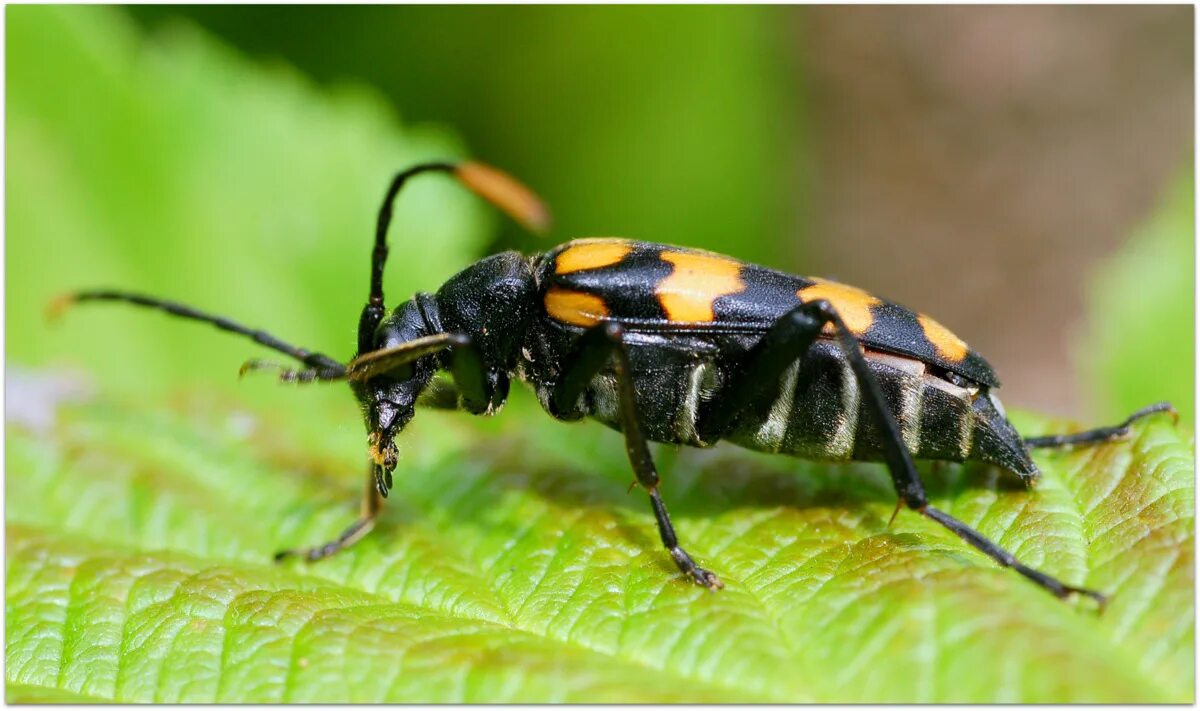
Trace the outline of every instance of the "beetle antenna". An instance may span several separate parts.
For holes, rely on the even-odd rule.
[[[505,172],[479,162],[464,162],[455,167],[455,176],[466,187],[502,211],[524,228],[535,234],[543,234],[549,230],[552,220],[549,210],[538,196],[530,189]]]
[[[391,181],[378,214],[372,260],[369,298],[360,318],[358,353],[363,355],[372,349],[372,337],[385,312],[383,286],[383,273],[388,254],[387,233],[392,219],[394,203],[399,191],[409,179],[423,173],[436,172],[451,174],[463,185],[507,214],[517,222],[532,232],[541,233],[547,230],[550,224],[550,213],[535,193],[502,171],[478,162],[430,162],[416,165],[396,174]]]
[[[345,366],[326,355],[288,344],[263,331],[249,328],[223,317],[208,314],[178,303],[134,293],[108,290],[89,290],[63,295],[50,302],[49,313],[54,317],[71,304],[92,301],[117,301],[160,310],[175,316],[208,323],[222,330],[248,337],[262,345],[289,356],[311,367],[326,370],[345,371]]]

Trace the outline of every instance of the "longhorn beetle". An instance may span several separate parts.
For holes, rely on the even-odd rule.
[[[684,575],[713,591],[724,585],[681,547],[663,501],[648,441],[706,447],[724,439],[748,448],[823,460],[885,461],[901,504],[943,525],[972,546],[1062,599],[1078,592],[1104,605],[1102,593],[1068,584],[1028,566],[972,528],[929,504],[913,459],[989,462],[1031,483],[1040,475],[1028,452],[1034,448],[1101,444],[1128,436],[1132,422],[1155,412],[1175,413],[1167,402],[1147,406],[1119,425],[1068,435],[1022,438],[1010,424],[993,390],[1000,384],[988,363],[937,321],[856,288],[823,279],[793,276],[704,251],[622,239],[580,239],[531,257],[509,251],[482,259],[449,279],[435,294],[419,293],[390,312],[384,306],[383,277],[393,202],[409,179],[425,173],[447,173],[533,231],[546,228],[550,216],[533,193],[507,175],[477,162],[418,164],[394,176],[378,212],[368,298],[359,320],[356,356],[347,363],[284,342],[267,333],[177,303],[123,291],[89,290],[67,295],[55,303],[118,301],[154,308],[247,337],[301,363],[300,369],[255,359],[243,364],[242,372],[277,368],[283,382],[347,381],[363,410],[370,463],[360,516],[334,540],[309,549],[282,551],[275,556],[322,560],[359,540],[372,529],[397,467],[396,439],[420,405],[490,416],[506,402],[512,376],[530,384],[547,413],[563,421],[592,417],[621,432],[636,479],[648,494],[663,545]],[[453,381],[433,379],[438,371],[448,371]]]

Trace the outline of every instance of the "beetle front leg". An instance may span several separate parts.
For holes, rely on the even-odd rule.
[[[248,373],[272,370],[277,371],[279,381],[286,383],[297,383],[328,382],[345,380],[347,376],[346,368],[314,368],[300,369],[292,368],[276,362],[259,359],[252,359],[245,362],[239,370],[239,377],[243,377]]]
[[[291,557],[301,557],[310,563],[329,557],[359,541],[369,533],[373,528],[383,504],[383,496],[379,493],[376,483],[375,465],[372,461],[368,468],[366,483],[359,517],[336,538],[324,544],[304,549],[290,549],[277,552],[274,557],[276,563]]]
[[[627,453],[638,482],[648,493],[662,542],[681,571],[697,584],[712,590],[720,589],[724,585],[715,574],[697,565],[693,558],[679,544],[674,528],[659,492],[659,477],[637,415],[636,400],[627,351],[623,342],[623,329],[616,323],[601,323],[585,332],[554,390],[553,399],[554,406],[559,413],[575,412],[579,397],[603,366],[612,358],[616,361],[616,378],[619,402],[618,411]]]

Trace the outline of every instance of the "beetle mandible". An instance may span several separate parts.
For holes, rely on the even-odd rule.
[[[1090,445],[1124,438],[1137,418],[1174,410],[1165,402],[1143,408],[1118,425],[1067,435],[1023,438],[1012,427],[994,390],[1000,385],[990,365],[953,333],[929,317],[850,286],[818,278],[798,277],[700,250],[613,238],[575,240],[532,258],[510,251],[484,258],[449,279],[435,294],[419,293],[388,312],[382,285],[393,202],[412,177],[428,173],[446,173],[535,232],[548,225],[548,212],[532,192],[506,174],[479,163],[430,162],[397,173],[387,189],[377,220],[368,299],[359,319],[356,356],[347,363],[284,342],[267,333],[174,302],[117,290],[86,290],[64,296],[55,304],[112,300],[153,308],[245,336],[300,363],[299,369],[255,359],[243,364],[242,372],[275,368],[285,382],[347,382],[361,405],[367,430],[368,478],[360,516],[334,540],[311,548],[279,552],[276,560],[295,555],[316,562],[365,537],[372,528],[391,486],[398,455],[395,440],[420,405],[490,415],[505,404],[512,376],[529,384],[547,413],[563,421],[591,417],[621,431],[637,482],[648,494],[663,545],[682,572],[695,583],[716,591],[724,584],[681,547],[659,490],[659,480],[648,442],[707,447],[723,439],[748,448],[821,460],[885,462],[901,504],[943,525],[972,546],[1062,599],[1078,593],[1105,604],[1103,593],[1068,584],[1028,566],[974,529],[929,504],[913,459],[990,462],[1031,483],[1040,475],[1028,452],[1033,448]],[[448,371],[453,381],[433,380],[438,371]]]

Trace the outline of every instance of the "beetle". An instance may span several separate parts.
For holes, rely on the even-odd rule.
[[[1079,593],[1104,605],[1103,593],[1068,584],[1026,565],[973,528],[930,505],[913,459],[988,462],[1032,484],[1040,474],[1029,453],[1034,448],[1094,445],[1127,437],[1133,422],[1154,413],[1175,413],[1168,403],[1150,404],[1118,425],[1073,434],[1023,438],[1010,423],[995,392],[1000,383],[987,361],[936,320],[854,287],[819,278],[798,277],[705,251],[615,238],[575,240],[529,258],[511,250],[484,258],[449,279],[435,294],[419,293],[388,312],[382,292],[388,233],[395,198],[412,177],[430,173],[448,174],[535,232],[547,227],[549,214],[532,191],[500,171],[480,163],[429,162],[398,172],[389,184],[376,223],[368,299],[359,318],[356,356],[347,363],[179,303],[118,290],[84,290],[59,298],[56,309],[71,303],[109,301],[150,307],[238,334],[298,361],[300,368],[256,359],[244,363],[241,372],[276,369],[284,382],[347,382],[359,402],[367,429],[368,477],[359,517],[334,540],[311,548],[278,552],[277,561],[294,555],[315,562],[354,544],[371,530],[391,487],[398,456],[395,440],[421,405],[491,416],[505,403],[513,376],[531,386],[544,410],[561,421],[591,417],[621,432],[637,483],[647,492],[663,545],[686,578],[714,591],[724,584],[681,547],[664,503],[649,441],[706,448],[723,439],[747,448],[820,460],[885,462],[898,496],[896,514],[903,505],[951,530],[971,546],[1062,599]]]

